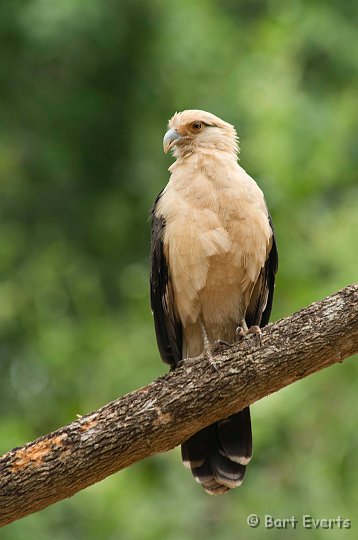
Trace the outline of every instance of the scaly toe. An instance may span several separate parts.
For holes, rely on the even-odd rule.
[[[247,334],[247,330],[245,330],[242,326],[238,326],[235,331],[235,341],[241,341]]]
[[[204,356],[209,362],[213,369],[220,375],[220,372],[215,361],[214,360],[212,353],[211,348],[204,351]]]
[[[262,345],[262,332],[260,327],[256,325],[254,325],[249,328],[247,333],[255,335],[259,346],[261,347]]]
[[[185,361],[186,360],[182,359],[176,363],[175,367],[171,368],[171,370],[175,370],[174,369],[182,367],[184,365]]]
[[[223,340],[218,340],[214,342],[212,346],[212,351],[214,354],[219,352],[223,351],[231,346],[231,344]]]
[[[218,374],[221,376],[220,371],[216,363],[213,359],[209,359],[209,362],[212,367],[216,372]]]

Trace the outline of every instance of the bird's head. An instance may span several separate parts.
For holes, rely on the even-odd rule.
[[[186,156],[198,151],[206,151],[219,150],[237,155],[239,150],[238,143],[238,138],[235,128],[230,124],[222,120],[216,116],[208,112],[200,110],[187,110],[176,114],[169,120],[168,129],[163,140],[163,146],[165,154],[171,149],[174,156],[179,157]]]

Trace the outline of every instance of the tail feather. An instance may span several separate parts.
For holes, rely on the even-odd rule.
[[[251,425],[250,410],[248,406],[245,409],[219,422],[218,425],[219,436],[224,455],[233,461],[242,465],[247,465],[252,457],[252,440]]]
[[[240,464],[232,461],[229,459],[223,456],[218,452],[213,452],[210,457],[210,461],[213,472],[217,481],[229,488],[234,488],[240,486],[245,476],[246,466]]]
[[[219,483],[212,468],[212,464],[209,458],[199,467],[192,469],[192,473],[195,478],[197,482],[199,482],[208,493],[213,494],[221,494],[227,491],[229,488]]]
[[[197,433],[185,442],[181,447],[182,455],[182,459],[184,466],[191,469],[200,467],[208,458],[211,446],[211,442],[213,435],[213,426],[209,426]]]
[[[248,407],[243,410],[229,417],[206,428],[195,434],[182,444],[182,457],[184,465],[191,468],[193,476],[209,494],[220,494],[225,492],[229,489],[241,485],[245,475],[246,467],[252,456],[252,442],[250,412]]]

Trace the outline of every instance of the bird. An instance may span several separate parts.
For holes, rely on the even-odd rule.
[[[194,109],[175,113],[170,120],[163,141],[164,153],[171,151],[175,161],[169,168],[170,178],[168,183],[155,199],[151,212],[151,252],[150,299],[158,348],[162,359],[173,370],[190,358],[207,357],[213,364],[213,352],[216,346],[234,343],[250,332],[260,334],[260,328],[268,323],[272,307],[275,279],[278,266],[278,253],[272,221],[261,189],[238,163],[239,140],[234,126],[211,113]],[[248,464],[252,457],[252,436],[250,410],[246,408],[195,433],[181,445],[182,460],[208,494],[219,495],[242,484]]]

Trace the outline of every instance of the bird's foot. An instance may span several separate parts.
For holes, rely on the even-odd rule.
[[[207,358],[210,364],[216,372],[220,375],[220,373],[216,363],[214,360],[213,355],[214,349],[213,351],[213,346],[209,341],[203,318],[202,316],[199,316],[199,323],[200,325],[204,348],[203,353],[204,357]]]
[[[241,321],[241,325],[236,328],[235,335],[236,341],[240,341],[244,338],[250,334],[252,334],[256,336],[257,343],[261,348],[262,342],[262,332],[260,327],[256,325],[254,325],[249,328],[247,326],[245,320]]]
[[[220,372],[216,362],[215,361],[211,352],[210,350],[210,354],[205,353],[205,356],[208,360],[212,368],[220,375]]]
[[[170,371],[174,371],[174,370],[183,366],[184,364],[186,359],[182,359],[177,362],[176,362],[175,366],[171,366]]]
[[[218,367],[213,357],[213,348],[210,344],[206,344],[203,354],[204,358],[206,358],[210,364],[213,369],[219,374],[220,374],[219,368]]]
[[[208,360],[211,366],[218,373],[220,373],[216,363],[214,360],[212,352],[217,352],[211,348],[207,347],[209,348],[205,349],[203,353],[195,357],[192,357],[181,360],[176,364],[175,368],[171,368],[171,371],[175,371],[173,370],[184,365],[185,365],[186,360],[190,360],[191,362],[195,361],[199,361],[204,359]]]
[[[213,354],[221,352],[228,348],[232,346],[233,345],[223,340],[218,340],[214,342],[211,349]]]
[[[211,364],[215,366],[215,369],[217,369],[211,351],[210,351],[209,355],[205,350],[204,352],[197,356],[193,357],[187,357],[178,361],[175,365],[176,366],[171,366],[170,371],[170,372],[174,371],[178,368],[180,368],[186,365],[187,361],[194,362],[203,360],[204,358],[209,360]]]

